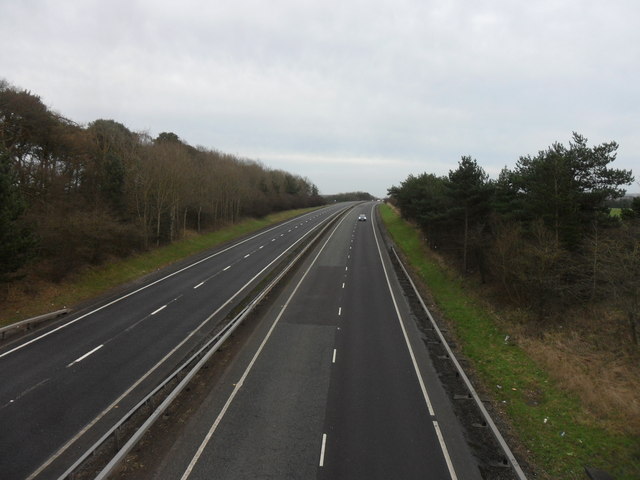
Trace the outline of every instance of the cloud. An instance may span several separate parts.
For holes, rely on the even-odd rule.
[[[111,117],[136,130],[173,131],[190,143],[275,162],[314,180],[327,193],[348,189],[348,185],[382,195],[398,175],[428,171],[445,175],[463,155],[472,155],[491,173],[515,162],[519,156],[534,153],[556,141],[567,142],[575,129],[595,143],[616,139],[620,144],[618,167],[630,168],[640,161],[640,143],[634,130],[640,119],[638,76],[640,52],[640,36],[636,24],[640,8],[634,1],[597,2],[544,0],[535,2],[496,0],[295,1],[291,0],[218,2],[200,1],[90,1],[0,0],[1,75],[11,82],[40,94],[48,105],[79,122]]]

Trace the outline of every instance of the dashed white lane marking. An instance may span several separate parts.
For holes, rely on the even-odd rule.
[[[320,457],[319,466],[322,467],[324,466],[324,460],[326,444],[327,436],[328,435],[324,434],[323,433],[321,450]]]
[[[346,266],[345,269],[345,271],[348,271],[348,266]]]
[[[164,306],[160,307],[150,314],[152,316],[158,313],[167,307],[167,305],[162,305]]]
[[[197,285],[192,288],[195,289],[196,289],[203,285],[204,285],[205,282],[202,282]]]
[[[335,364],[336,360],[336,349],[334,349],[333,352],[332,363]]]
[[[277,239],[274,238],[270,241],[273,242]]]
[[[26,395],[34,391],[40,387],[47,383],[51,380],[51,378],[47,378],[18,394],[14,399],[10,399],[6,404],[1,406],[0,409],[4,408],[14,403],[19,400]]]
[[[65,452],[83,435],[99,421],[145,380],[171,357],[205,325],[244,290],[259,275],[263,273],[266,268],[244,285],[223,304],[180,342],[163,358],[147,372],[143,375],[72,438],[68,440],[66,444],[61,447],[30,475],[26,480],[32,480]],[[186,267],[127,294],[58,327],[17,347],[0,354],[0,359],[74,324],[91,315],[159,283],[220,254],[274,230],[278,227],[274,227],[248,238]],[[305,233],[302,238],[309,234]]]
[[[338,315],[341,316],[341,314],[342,310],[340,306],[338,310]]]
[[[226,271],[230,269],[231,267],[231,265],[230,265],[226,267],[221,271]]]
[[[345,288],[345,284],[343,281],[342,286],[343,290]]]
[[[248,254],[244,256],[245,259],[249,257],[251,254]]]
[[[0,354],[1,359],[36,342],[72,325],[93,314],[142,291],[198,265],[251,240],[255,239],[281,227],[278,225],[251,236],[231,245],[226,248],[199,260],[139,288],[115,299],[70,321],[50,330],[45,333],[34,338]],[[28,479],[32,479],[41,472],[41,468],[46,466],[51,462],[47,461],[46,465],[41,465]],[[287,222],[287,224],[298,220],[294,219]]]
[[[259,247],[259,249],[263,249],[264,247],[264,245],[263,245]]]
[[[67,365],[67,368],[72,366],[73,365],[82,361],[100,349],[105,345],[103,344],[102,344],[83,355]]]
[[[245,381],[281,318],[284,314],[290,303],[314,265],[335,233],[343,222],[345,217],[343,217],[333,230],[307,269],[280,311],[246,369],[239,381],[235,385],[234,389],[217,417],[210,428],[200,446],[196,452],[181,478],[181,480],[187,480],[191,474],[196,464],[202,455],[204,450],[211,439],[238,392],[243,385]]]
[[[170,278],[211,259],[238,246],[275,230],[281,226],[277,225],[231,245],[226,248],[199,260],[139,288],[115,299],[70,321],[67,322],[11,349],[0,354],[0,358],[7,356],[49,336],[78,322],[90,315],[109,307],[112,305]],[[27,478],[32,479],[41,472],[41,468],[46,466],[51,462],[47,461],[46,465],[42,465],[31,475]],[[297,220],[293,219],[285,223],[289,223]]]

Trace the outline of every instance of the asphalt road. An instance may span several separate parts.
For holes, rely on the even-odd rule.
[[[336,205],[308,214],[181,265],[154,274],[144,282],[30,336],[0,348],[0,477],[4,479],[21,479],[36,475],[40,478],[54,478],[114,421],[149,390],[159,378],[174,368],[187,351],[221,320],[230,308],[245,295],[287,250],[346,205]]]
[[[373,206],[370,202],[351,211],[309,259],[276,302],[250,340],[199,409],[151,476],[158,479],[171,478],[186,480],[257,478],[298,479],[480,479],[480,474],[429,359],[396,280],[374,223]],[[358,213],[366,213],[369,221],[357,222]]]

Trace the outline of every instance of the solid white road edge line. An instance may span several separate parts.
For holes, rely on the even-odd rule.
[[[297,284],[280,311],[244,372],[240,379],[236,384],[231,394],[200,445],[180,480],[187,480],[191,474],[196,464],[199,460],[221,421],[232,403],[269,339],[272,333],[301,285],[338,228],[346,217],[342,217],[344,218],[338,223],[325,242]]]
[[[430,415],[434,417],[435,415],[421,372],[416,360],[415,355],[406,331],[402,318],[390,281],[389,275],[387,271],[378,238],[378,232],[375,226],[375,222],[373,220],[371,224],[380,259],[389,291],[391,296],[399,323],[411,358],[418,381]],[[453,467],[448,451],[444,445],[444,438],[441,442],[442,452],[448,467],[452,480],[457,480],[457,476]],[[374,210],[375,206],[373,206],[371,212],[371,217],[374,218]]]
[[[470,380],[459,363],[455,355],[451,350],[431,313],[425,304],[423,299],[418,294],[418,298],[424,311],[429,318],[431,323],[442,342],[457,370],[487,422],[489,426],[512,466],[517,476],[521,480],[526,480],[526,476],[505,440],[489,414]],[[406,276],[413,289],[417,291],[416,287],[410,276]],[[402,270],[407,271],[401,263]]]
[[[431,416],[435,416],[435,414],[420,371],[403,322],[396,299],[391,286],[389,276],[383,259],[379,242],[378,243],[377,232],[373,222],[371,222],[377,247],[383,270],[388,287],[401,328],[414,368],[416,374],[426,403]]]
[[[457,479],[456,473],[454,468],[444,440],[444,438],[440,429],[438,422],[434,420],[433,423],[441,448],[444,454],[445,460],[450,473],[453,480]]]

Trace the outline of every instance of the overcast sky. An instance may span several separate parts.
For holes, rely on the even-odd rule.
[[[447,174],[464,155],[471,155],[494,178],[505,165],[512,168],[521,155],[534,154],[557,141],[568,145],[573,130],[587,137],[591,145],[613,140],[621,144],[614,167],[632,169],[640,181],[640,3],[636,0],[493,0],[321,0],[181,0],[0,0],[0,78],[40,95],[46,105],[82,125],[99,118],[117,120],[133,131],[174,132],[186,142],[246,157],[310,178],[326,194],[362,189],[380,197],[412,173]],[[640,192],[637,182],[628,190]]]

